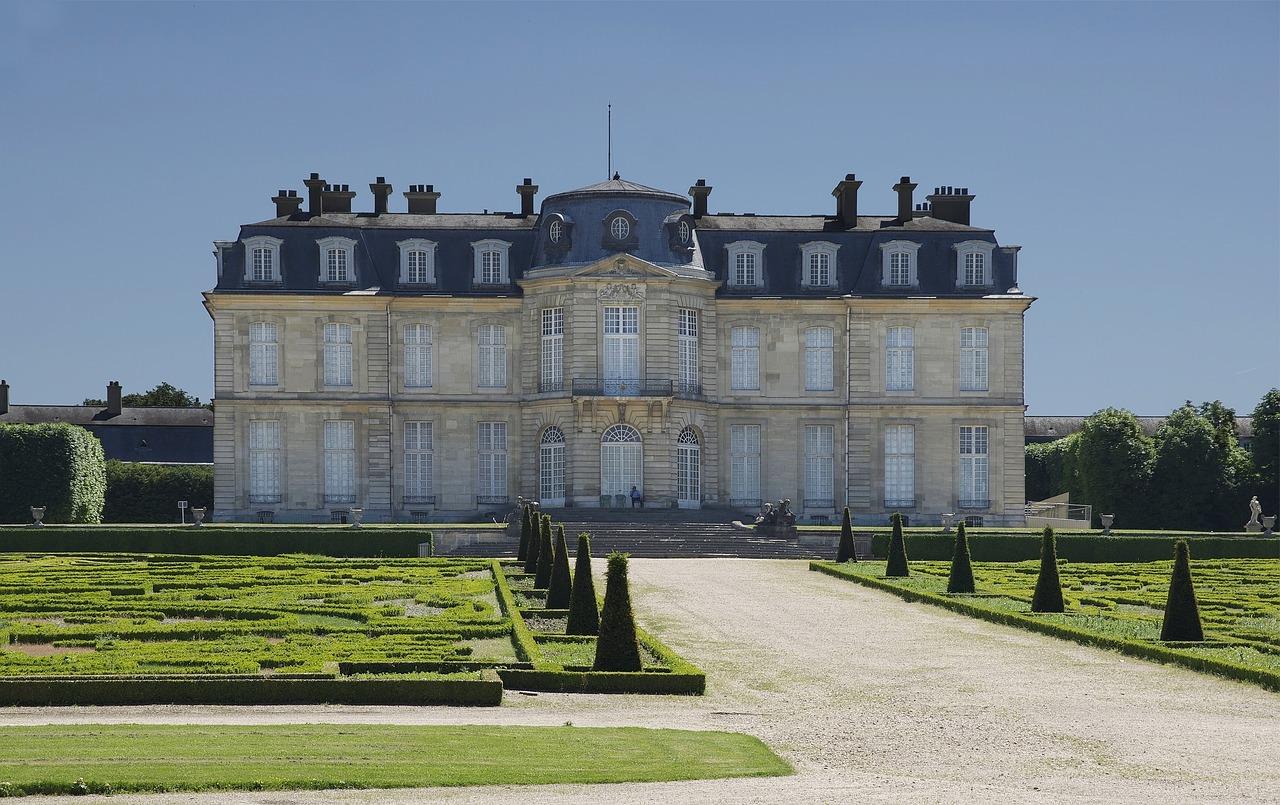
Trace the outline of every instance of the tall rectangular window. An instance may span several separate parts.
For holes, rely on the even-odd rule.
[[[730,436],[730,502],[739,505],[759,505],[761,497],[760,484],[760,425],[737,424],[729,426]]]
[[[967,508],[986,508],[990,505],[989,497],[988,428],[984,426],[960,426],[960,495],[959,506]]]
[[[830,254],[826,252],[811,252],[809,258],[807,285],[814,287],[828,287],[831,283]]]
[[[988,391],[988,330],[984,328],[961,328],[961,367],[960,390],[965,391]]]
[[[478,494],[480,503],[496,503],[505,501],[507,494],[507,439],[505,422],[478,422],[477,450],[479,474],[478,481]]]
[[[833,350],[834,330],[824,326],[805,329],[805,352],[804,357],[805,391],[833,391]]]
[[[352,386],[352,328],[350,324],[329,323],[324,325],[324,383],[328,386]]]
[[[905,251],[890,253],[889,285],[894,286],[909,286],[911,282],[910,262],[912,255]]]
[[[604,358],[604,390],[606,394],[625,395],[638,393],[642,377],[639,366],[639,309],[635,307],[610,307],[603,308]]]
[[[735,257],[734,274],[734,284],[744,286],[758,286],[758,266],[757,255],[752,252],[738,252]]]
[[[679,385],[681,390],[687,393],[696,393],[699,388],[700,377],[699,364],[699,328],[698,311],[694,309],[679,308],[678,330]]]
[[[249,424],[249,503],[275,503],[281,500],[281,486],[280,482],[282,455],[281,423],[277,420],[251,420]]]
[[[914,361],[913,346],[914,340],[913,327],[893,327],[888,329],[886,337],[886,389],[896,391],[912,390],[914,386]]]
[[[324,498],[326,503],[355,503],[356,485],[355,468],[356,464],[354,422],[349,420],[329,420],[324,422]]]
[[[502,252],[497,250],[486,250],[481,253],[481,284],[501,284],[503,279],[502,274]]]
[[[760,330],[754,327],[732,327],[731,332],[731,390],[758,390],[760,386],[759,357]]]
[[[405,503],[422,503],[433,502],[433,423],[429,421],[405,421],[404,426],[404,458],[405,486],[404,493]]]
[[[970,286],[983,286],[987,285],[986,274],[986,255],[981,252],[967,252],[965,256],[964,275],[964,284]]]
[[[432,386],[432,360],[433,340],[431,327],[424,324],[412,324],[404,326],[404,348],[405,386],[412,388],[425,388]]]
[[[834,508],[833,483],[833,425],[809,425],[804,428],[805,446],[805,508]]]
[[[273,248],[257,247],[252,250],[252,281],[265,282],[275,280]]]
[[[481,387],[502,388],[507,386],[507,362],[505,328],[499,325],[482,325],[478,332],[478,348],[479,352],[478,369],[479,376],[477,385]]]
[[[563,362],[564,324],[564,308],[543,308],[541,316],[541,354],[540,391],[560,391],[564,389]]]
[[[348,253],[346,249],[338,248],[328,248],[327,253],[327,282],[348,282]]]
[[[884,468],[885,500],[885,507],[911,508],[915,505],[914,467],[915,459],[914,427],[910,425],[890,425],[885,428],[884,437],[884,448],[885,464]]]
[[[250,324],[249,339],[249,384],[257,386],[272,386],[278,384],[278,332],[276,323],[266,322],[255,322]]]
[[[428,251],[420,249],[411,249],[406,254],[406,279],[409,284],[428,284],[432,282],[430,256]]]

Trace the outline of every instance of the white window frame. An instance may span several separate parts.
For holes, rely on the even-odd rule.
[[[677,508],[700,508],[702,494],[701,479],[701,441],[696,431],[688,425],[677,436],[676,453]]]
[[[989,391],[990,380],[989,357],[989,330],[986,326],[961,327],[959,339],[960,347],[960,391],[983,392]]]
[[[887,327],[885,335],[885,391],[914,391],[914,327],[906,325]]]
[[[961,288],[991,288],[994,283],[993,271],[994,267],[993,256],[996,244],[985,241],[966,241],[953,246],[957,256],[956,269],[956,287]],[[968,282],[967,266],[971,255],[981,255],[983,263],[983,276],[980,282]]]
[[[760,391],[760,349],[761,331],[759,327],[740,325],[730,327],[731,345],[730,387],[732,391]]]
[[[539,392],[556,392],[564,390],[564,308],[558,306],[542,308],[540,318],[541,326]]]
[[[249,283],[275,283],[281,281],[281,268],[280,259],[283,240],[275,237],[264,235],[260,235],[243,239],[244,259],[244,282]],[[257,279],[254,276],[254,253],[255,249],[266,249],[271,258],[270,277]]]
[[[643,369],[641,361],[640,310],[639,306],[622,306],[608,305],[601,308],[602,340],[602,377],[604,394],[612,396],[626,396],[638,394],[643,383]]]
[[[959,429],[959,505],[964,508],[989,508],[990,502],[989,427],[984,425],[961,425]]]
[[[700,317],[698,310],[693,308],[679,308],[677,325],[678,363],[678,379],[680,390],[692,393],[699,389],[700,379],[699,338]]]
[[[762,498],[760,483],[760,470],[762,435],[762,427],[758,424],[739,423],[729,425],[730,469],[729,490],[730,502],[742,501],[744,505],[758,505]]]
[[[632,231],[632,227],[631,223],[626,216],[620,214],[612,217],[609,222],[609,235],[616,241],[626,241],[631,235]]]
[[[550,426],[544,430],[539,444],[538,485],[540,502],[543,506],[560,507],[564,505],[566,497],[566,457],[567,451],[566,440],[563,432],[558,426]]]
[[[339,236],[333,236],[316,240],[319,251],[319,280],[321,284],[350,284],[355,282],[355,240]],[[338,278],[331,278],[329,271],[330,252],[343,255],[343,275]]]
[[[249,323],[249,368],[248,385],[258,387],[273,387],[279,385],[279,372],[280,326],[277,322],[257,320]]]
[[[406,389],[423,389],[432,387],[433,359],[433,329],[430,325],[421,323],[408,323],[402,327],[403,351],[403,384]]]
[[[356,451],[355,420],[324,420],[323,436],[324,504],[352,504],[356,502],[358,485]]]
[[[726,245],[728,259],[726,273],[726,283],[732,287],[763,287],[765,244],[753,241],[737,241]],[[744,275],[739,282],[737,263],[739,255],[750,255],[754,266],[749,275]]]
[[[472,243],[474,259],[473,281],[475,285],[484,286],[491,286],[509,284],[510,280],[509,267],[509,251],[511,243],[496,239],[485,239]],[[498,275],[496,279],[485,280],[484,255],[489,252],[496,252],[498,256]]]
[[[477,421],[477,497],[494,501],[499,498],[504,500],[508,497],[507,484],[507,423],[503,421]]]
[[[836,284],[838,245],[830,242],[809,242],[801,245],[802,286],[810,288],[834,288]],[[821,275],[822,267],[813,265],[815,261],[821,262],[825,255],[825,278]]]
[[[835,504],[834,491],[834,426],[829,424],[804,425],[805,472],[804,485],[805,509],[833,509]]]
[[[248,427],[248,499],[249,504],[281,503],[281,480],[283,465],[283,429],[281,420],[249,420]]]
[[[886,508],[914,508],[915,502],[915,426],[908,424],[891,424],[885,426],[883,442],[884,450],[884,504]]]
[[[434,241],[420,238],[405,239],[397,242],[400,259],[399,282],[406,285],[432,285],[436,283],[436,276],[435,257],[437,245]],[[426,274],[425,279],[416,279],[411,276],[411,257],[415,254],[424,254]]]
[[[904,240],[893,240],[879,245],[882,252],[882,270],[881,285],[886,288],[914,288],[918,286],[918,266],[917,253],[922,244],[917,242]],[[908,284],[900,284],[891,284],[891,263],[893,254],[906,254],[908,262]]]
[[[500,324],[486,323],[478,326],[476,332],[477,366],[477,388],[507,388],[507,328]]]
[[[803,333],[804,345],[804,391],[834,391],[834,328],[827,326],[813,326],[805,329]]]
[[[431,504],[435,502],[434,483],[434,444],[433,421],[427,420],[404,421],[403,434],[404,460],[404,483],[403,498],[405,503]]]
[[[354,335],[354,326],[345,322],[326,322],[323,326],[323,385],[331,387],[350,387],[354,385],[353,347]]]

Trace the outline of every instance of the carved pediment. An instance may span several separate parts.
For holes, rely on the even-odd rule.
[[[652,277],[669,278],[679,276],[675,272],[629,255],[614,255],[582,268],[573,273],[573,277],[606,279],[615,278],[641,278]]]

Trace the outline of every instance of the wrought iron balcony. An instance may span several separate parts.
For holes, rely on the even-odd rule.
[[[565,391],[565,383],[563,378],[558,378],[554,379],[540,379],[538,386],[538,393],[556,393]]]
[[[762,506],[762,500],[759,498],[736,498],[730,497],[729,502],[730,506],[741,508],[760,509]]]
[[[803,502],[803,508],[807,510],[814,509],[834,509],[835,506],[834,499],[805,499]]]
[[[494,495],[490,496],[482,495],[476,495],[476,505],[494,505],[505,504],[509,502],[509,497],[506,495]]]
[[[913,499],[899,498],[886,498],[884,501],[884,508],[910,509],[916,507],[916,501]]]
[[[962,509],[986,509],[990,508],[990,499],[960,499],[957,506]]]
[[[702,384],[651,377],[645,378],[618,378],[576,377],[572,381],[572,394],[576,396],[640,397],[677,397],[687,399],[702,399]]]
[[[404,505],[436,505],[436,495],[431,495],[413,496],[407,495],[403,499]]]

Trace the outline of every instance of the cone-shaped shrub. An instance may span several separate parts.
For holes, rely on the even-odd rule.
[[[599,614],[591,568],[590,537],[586,532],[579,535],[576,562],[573,579],[566,630],[566,634],[596,635],[599,630]]]
[[[1175,557],[1160,639],[1164,641],[1179,641],[1196,642],[1205,640],[1190,570],[1190,561],[1188,543],[1184,540],[1180,540],[1175,543]]]
[[[969,547],[966,534],[965,524],[961,521],[957,531],[947,590],[948,593],[975,593],[975,585]]]
[[[1065,609],[1058,568],[1056,551],[1056,539],[1052,528],[1046,526],[1043,531],[1041,550],[1041,563],[1031,606],[1031,612],[1064,612]]]
[[[571,580],[567,544],[563,525],[559,524],[557,529],[551,575],[546,602],[546,607],[552,609],[566,609],[570,607],[571,591]]]
[[[534,585],[536,589],[548,589],[552,573],[553,551],[552,542],[551,519],[550,515],[542,515],[535,581]]]
[[[909,577],[909,570],[904,538],[902,528],[902,515],[896,512],[891,516],[892,530],[888,553],[888,560],[885,573],[885,577]]]
[[[530,535],[525,557],[524,572],[530,574],[536,573],[540,548],[539,525],[540,521],[537,514],[531,512],[530,517]],[[543,517],[549,517],[549,515],[543,515]]]
[[[593,671],[641,671],[642,667],[628,587],[628,555],[615,552],[609,555],[606,582],[606,593],[600,620],[599,634]]]
[[[852,533],[850,511],[846,506],[843,512],[843,518],[836,559],[837,562],[857,562],[856,549]]]
[[[527,560],[530,539],[532,532],[532,526],[530,518],[530,507],[526,505],[522,507],[521,530],[520,542],[517,557],[518,561],[523,562]]]

